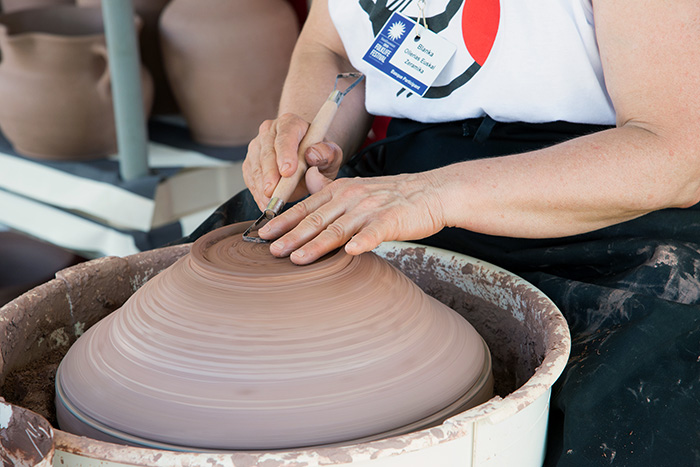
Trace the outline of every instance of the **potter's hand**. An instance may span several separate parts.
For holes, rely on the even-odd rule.
[[[298,159],[297,153],[299,146],[309,127],[309,123],[295,114],[284,114],[274,120],[269,120],[262,123],[256,138],[251,141],[243,166],[244,180],[261,210],[265,208],[280,178],[292,176],[297,169]],[[309,193],[315,193],[335,178],[342,162],[342,151],[337,144],[325,141],[311,146],[305,153],[305,158],[309,167],[305,179],[299,185],[289,201],[297,200]]]
[[[275,256],[289,256],[294,263],[307,264],[345,244],[346,253],[354,255],[372,250],[384,241],[420,239],[435,233],[445,226],[438,179],[430,172],[387,177],[340,179],[328,184],[324,189],[294,206],[284,213],[267,223],[259,232],[261,237],[267,239],[277,239],[269,248]]]

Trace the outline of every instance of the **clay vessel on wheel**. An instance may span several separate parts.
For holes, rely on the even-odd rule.
[[[339,250],[303,268],[270,254],[268,245],[244,242],[240,233],[247,225],[220,228],[199,239],[188,254],[144,285],[124,306],[93,327],[74,344],[60,366],[57,378],[57,408],[61,429],[123,443],[175,449],[263,450],[357,442],[401,434],[435,424],[491,397],[492,383],[489,352],[483,340],[463,317],[423,292],[395,268],[372,253],[352,257]]]

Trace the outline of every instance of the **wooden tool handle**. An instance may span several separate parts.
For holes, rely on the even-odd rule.
[[[305,153],[308,148],[314,144],[323,141],[327,131],[339,107],[336,95],[337,91],[334,91],[322,106],[312,121],[308,130],[300,144],[298,154],[298,164],[296,172],[291,176],[281,178],[272,195],[272,199],[277,198],[285,203],[288,201],[308,168],[305,158]]]

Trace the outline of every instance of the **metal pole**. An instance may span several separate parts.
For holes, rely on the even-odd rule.
[[[137,34],[135,26],[133,0],[101,0],[110,69],[111,81],[120,165],[120,174],[123,180],[131,180],[148,174],[148,158],[146,121],[143,106],[143,95],[141,85],[141,67]]]

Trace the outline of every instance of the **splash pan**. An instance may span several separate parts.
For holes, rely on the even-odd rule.
[[[374,441],[351,443],[340,446],[276,451],[198,452],[181,452],[120,445],[55,430],[55,465],[116,467],[131,466],[218,465],[226,467],[307,466],[343,466],[392,467],[408,465],[472,466],[541,466],[543,462],[551,387],[566,366],[570,348],[570,337],[566,321],[551,301],[532,285],[510,273],[480,260],[440,249],[401,242],[382,244],[375,252],[396,266],[429,294],[452,308],[469,320],[491,349],[496,396],[480,405],[452,416],[437,426]],[[118,308],[149,279],[187,253],[190,246],[179,246],[146,252],[122,258],[100,258],[57,273],[57,278],[27,293],[0,309],[0,357],[0,378],[57,352],[65,352],[72,341],[85,330]],[[52,397],[53,388],[48,388],[47,397]]]

